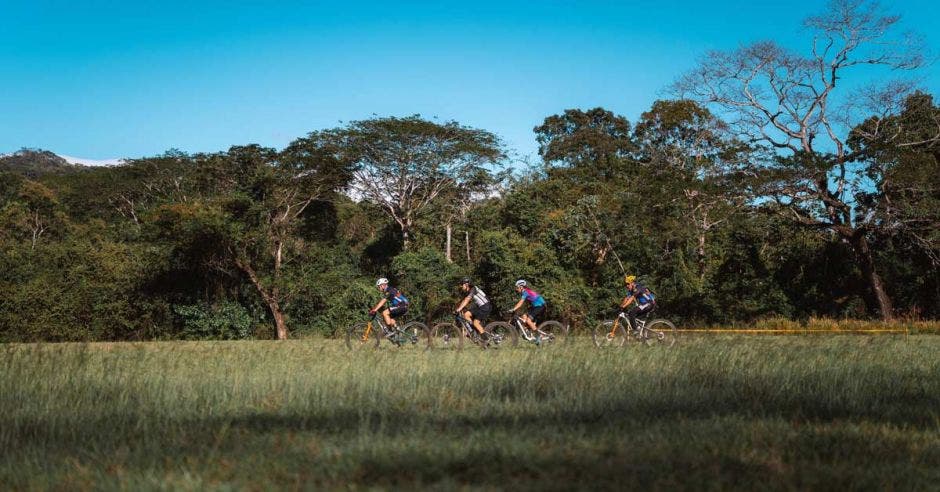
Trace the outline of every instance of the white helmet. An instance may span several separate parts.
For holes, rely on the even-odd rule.
[[[384,278],[379,278],[376,282],[376,287],[379,287],[384,284],[388,284],[389,283],[388,279],[383,277]]]
[[[527,286],[527,282],[523,279],[520,279],[515,282],[515,286],[518,287],[525,287]]]

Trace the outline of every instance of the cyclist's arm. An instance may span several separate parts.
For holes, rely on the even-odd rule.
[[[621,304],[621,309],[625,309],[635,300],[634,296],[630,295],[625,298]]]
[[[512,311],[517,311],[523,304],[525,299],[523,298],[521,299],[520,299],[512,309]]]
[[[455,311],[459,312],[463,310],[469,303],[471,300],[471,296],[468,296],[462,300],[455,310]]]
[[[375,307],[371,310],[374,312],[378,312],[385,303],[386,303],[387,299],[383,298],[375,305]]]

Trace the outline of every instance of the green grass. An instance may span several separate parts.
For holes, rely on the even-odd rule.
[[[0,489],[102,489],[433,488],[616,489],[936,489],[940,476],[940,337],[927,335],[873,336],[836,335],[803,337],[699,336],[671,349],[637,347],[599,352],[583,343],[543,350],[401,352],[391,349],[348,354],[339,341],[243,342],[23,345],[0,346]]]

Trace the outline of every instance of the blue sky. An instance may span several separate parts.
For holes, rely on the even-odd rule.
[[[799,21],[819,8],[821,2],[642,1],[444,2],[394,2],[84,1],[0,0],[0,153],[31,146],[91,159],[155,155],[173,147],[192,152],[223,150],[234,144],[258,143],[279,148],[310,131],[372,116],[420,114],[492,130],[523,155],[536,152],[532,128],[547,116],[570,108],[603,106],[634,120],[705,50],[734,48],[742,43],[771,38],[796,47],[804,36]],[[932,49],[940,46],[940,12],[930,0],[883,2],[902,17],[904,27],[925,34]],[[924,87],[940,95],[940,77],[936,63],[922,72]]]

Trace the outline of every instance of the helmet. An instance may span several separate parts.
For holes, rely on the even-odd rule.
[[[459,282],[459,284],[469,284],[471,283],[471,279],[468,277],[462,277]]]
[[[384,284],[388,284],[389,283],[388,279],[383,277],[384,278],[379,278],[376,282],[376,287],[379,287]]]
[[[636,278],[636,276],[634,275],[628,275],[624,277],[624,283],[627,284],[635,282]]]
[[[515,286],[518,287],[525,287],[527,286],[527,282],[523,279],[520,279],[515,282]]]

